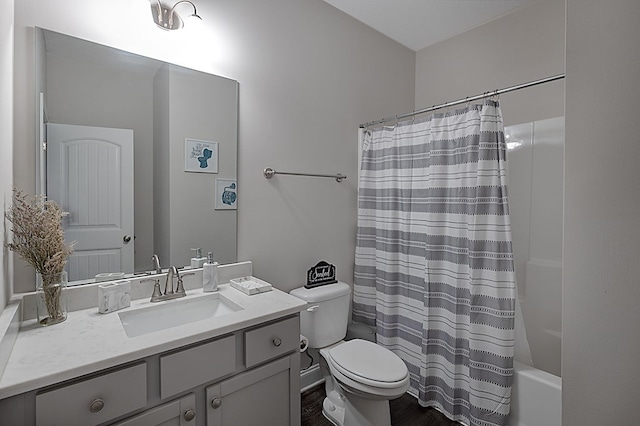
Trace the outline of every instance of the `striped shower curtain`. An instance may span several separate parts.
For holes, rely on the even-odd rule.
[[[410,373],[410,391],[423,406],[433,406],[452,419],[467,425],[490,426],[508,424],[513,365],[514,339],[515,277],[507,199],[506,151],[500,107],[494,100],[444,114],[436,114],[418,122],[404,123],[367,132],[364,139],[358,206],[358,220],[353,308],[353,320],[375,325],[378,343],[392,350],[406,362]]]

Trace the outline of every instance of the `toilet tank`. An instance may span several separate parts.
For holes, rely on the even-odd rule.
[[[322,348],[342,340],[346,335],[349,312],[351,289],[344,281],[332,284],[324,285],[309,289],[303,287],[292,290],[290,294],[307,302],[307,309],[300,312],[301,334],[308,338],[310,348]]]

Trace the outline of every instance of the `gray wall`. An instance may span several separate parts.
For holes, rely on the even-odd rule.
[[[13,0],[0,0],[0,192],[2,199],[3,211],[10,202],[12,193],[13,171],[12,152],[13,126],[13,42],[14,38],[13,31],[13,23],[14,11]],[[12,271],[9,252],[3,247],[7,237],[5,225],[0,230],[0,241],[3,245],[0,249],[0,314],[9,299],[11,292]]]
[[[237,82],[222,78],[213,78],[207,74],[170,66],[168,78],[169,96],[169,166],[168,170],[170,187],[168,204],[163,207],[170,212],[170,239],[169,243],[171,264],[178,265],[190,265],[190,259],[194,254],[191,248],[201,248],[204,256],[210,251],[214,252],[215,260],[221,263],[231,263],[236,261],[237,245],[237,210],[215,210],[215,191],[216,179],[235,179],[237,175]],[[218,142],[218,174],[184,172],[185,138]]]
[[[565,206],[563,299],[563,424],[592,426],[632,423],[637,422],[640,346],[640,281],[637,264],[640,253],[640,189],[640,123],[638,119],[637,104],[640,97],[640,58],[638,54],[640,1],[567,0],[567,5]]]
[[[237,212],[233,210],[215,210],[214,199],[216,178],[237,178],[237,85],[235,81],[165,64],[154,77],[154,102],[155,164],[154,173],[155,251],[164,265],[189,265],[193,253],[192,248],[201,248],[205,257],[208,251],[213,251],[215,260],[221,263],[231,263],[236,261],[237,245]],[[219,142],[218,174],[184,173],[185,138]]]
[[[495,21],[417,52],[416,65],[416,108],[421,108],[535,80],[564,72],[564,39],[565,27],[564,0],[539,0],[532,5]],[[525,123],[564,115],[564,82],[560,81],[500,95],[505,125]]]
[[[224,2],[224,16],[234,23],[233,36],[237,49],[237,61],[232,74],[240,83],[240,108],[239,185],[241,191],[239,209],[239,259],[253,259],[255,274],[285,291],[303,285],[306,278],[306,270],[322,259],[336,265],[338,278],[351,284],[353,275],[356,220],[357,132],[359,123],[412,109],[414,102],[414,53],[319,0],[275,0],[270,2],[258,1]],[[346,174],[348,179],[339,184],[330,179],[280,176],[267,180],[261,175],[265,166],[284,171]]]
[[[154,185],[153,190],[154,226],[154,235],[155,253],[158,255],[162,266],[163,259],[170,259],[170,233],[165,231],[170,228],[171,219],[170,214],[170,148],[170,120],[154,120],[154,140],[155,148],[153,152],[154,163],[156,166],[153,170]],[[154,117],[170,117],[169,68],[163,65],[154,76],[154,84],[153,111]],[[168,267],[165,263],[162,267]]]

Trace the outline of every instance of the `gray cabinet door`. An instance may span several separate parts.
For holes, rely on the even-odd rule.
[[[118,423],[112,426],[191,426],[196,424],[195,399],[195,395],[192,393],[181,398],[154,408],[148,410],[138,415]]]
[[[244,426],[285,425],[296,424],[291,422],[291,407],[296,401],[292,401],[291,374],[299,374],[298,370],[293,373],[291,358],[298,355],[294,354],[250,371],[243,373],[225,381],[206,388],[207,404],[207,426]],[[297,388],[295,392],[300,393]]]

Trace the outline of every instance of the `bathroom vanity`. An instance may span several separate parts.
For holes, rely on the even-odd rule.
[[[112,425],[127,426],[170,425],[300,425],[299,348],[299,311],[305,307],[304,302],[276,289],[263,294],[247,295],[223,283],[218,293],[202,293],[201,289],[187,289],[187,298],[151,304],[147,298],[133,301],[131,308],[105,315],[92,308],[69,312],[67,321],[54,327],[38,327],[33,320],[23,322],[0,382],[0,424],[16,426],[73,425]],[[223,302],[234,309],[179,325],[173,325],[171,314],[163,306],[170,306],[179,314],[197,310],[203,300],[209,305]],[[159,330],[144,324],[133,333],[123,323],[142,312],[148,321],[155,313],[167,325]]]

